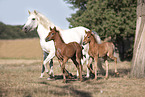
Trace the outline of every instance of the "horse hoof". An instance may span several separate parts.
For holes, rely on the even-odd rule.
[[[67,83],[67,81],[65,80],[63,80],[63,83]]]
[[[119,73],[117,71],[115,74],[115,77],[119,77]]]
[[[85,78],[89,78],[89,75],[86,75]]]
[[[81,77],[80,81],[83,82],[84,81]]]
[[[53,80],[52,77],[48,77],[47,80]]]
[[[106,80],[108,80],[108,77],[103,78]]]
[[[42,79],[44,77],[41,76],[38,78]]]

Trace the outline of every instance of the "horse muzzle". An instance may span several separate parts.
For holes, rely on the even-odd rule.
[[[46,42],[50,41],[49,37],[48,36],[45,40]]]
[[[23,27],[22,30],[23,31],[26,33],[29,31],[27,27]]]
[[[85,41],[84,43],[83,41],[83,45],[86,45]]]

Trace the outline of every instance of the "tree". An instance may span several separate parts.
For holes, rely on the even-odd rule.
[[[133,44],[135,30],[136,14],[136,0],[88,0],[88,1],[83,4],[85,5],[80,5],[78,6],[79,10],[74,14],[72,14],[70,18],[67,18],[67,19],[70,23],[70,27],[82,26],[86,27],[95,31],[100,35],[101,39],[105,39],[107,37],[111,36],[112,40],[115,44],[117,47],[119,51],[121,60],[123,60],[127,58],[131,59],[132,58]],[[67,1],[78,1],[76,0],[64,0]],[[82,6],[86,9],[81,9],[82,7]],[[75,3],[72,4],[75,5]]]
[[[134,45],[133,58],[132,62],[131,75],[133,77],[142,78],[140,77],[145,77],[145,0],[138,0],[137,13],[137,17],[136,30],[135,41]]]
[[[0,39],[14,39],[23,38],[27,38],[38,37],[37,32],[36,34],[36,30],[32,31],[33,32],[27,33],[27,34],[22,31],[22,25],[13,26],[11,25],[5,25],[4,23],[0,22]]]

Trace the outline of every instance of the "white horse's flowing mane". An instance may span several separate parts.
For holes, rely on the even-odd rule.
[[[33,13],[35,13],[35,14],[38,18],[39,23],[43,25],[45,29],[49,30],[49,27],[54,27],[54,26],[58,27],[56,28],[60,30],[62,29],[52,23],[49,19],[39,12],[35,10]]]

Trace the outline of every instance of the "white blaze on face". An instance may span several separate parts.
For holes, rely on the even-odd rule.
[[[29,16],[27,21],[25,25],[24,26],[25,28],[26,26],[28,30],[34,30],[37,26],[37,21],[38,21],[35,15],[31,13],[30,16]]]

